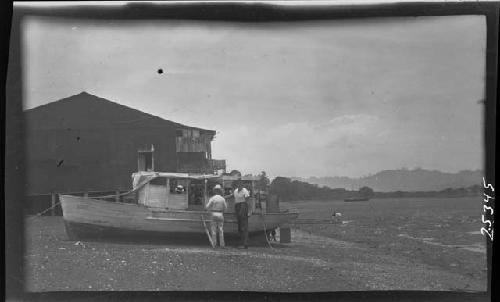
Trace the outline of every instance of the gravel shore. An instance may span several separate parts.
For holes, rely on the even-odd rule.
[[[482,276],[472,276],[430,265],[408,255],[389,255],[382,250],[356,243],[341,241],[296,230],[292,231],[292,244],[273,243],[271,249],[266,243],[252,246],[246,251],[231,247],[213,250],[206,241],[182,245],[178,244],[87,241],[83,242],[67,240],[62,217],[29,217],[26,221],[25,283],[27,292],[56,291],[133,291],[137,290],[148,291],[192,290],[199,291],[265,291],[288,292],[380,290],[453,290],[486,291],[486,279]]]

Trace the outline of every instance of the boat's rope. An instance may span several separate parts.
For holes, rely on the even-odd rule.
[[[54,208],[61,203],[60,201],[56,203],[50,207],[40,212],[35,214],[32,216],[28,217],[28,219],[29,219],[41,216],[42,215],[50,210]]]
[[[123,193],[111,195],[93,196],[92,197],[92,198],[97,199],[113,198],[119,196],[123,196],[127,195],[136,191],[151,181],[149,179],[139,184],[133,189]]]

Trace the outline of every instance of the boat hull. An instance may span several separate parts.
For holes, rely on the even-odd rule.
[[[70,238],[113,237],[125,238],[130,236],[142,238],[159,237],[173,240],[191,238],[206,238],[205,228],[203,224],[204,219],[208,227],[211,219],[211,213],[204,211],[168,210],[157,208],[150,208],[142,205],[107,201],[77,196],[65,195],[60,195],[60,199],[67,233]],[[288,212],[268,213],[263,214],[255,213],[249,217],[248,229],[250,234],[263,234],[264,230],[270,230],[288,223],[297,218],[298,213]],[[224,232],[227,239],[237,238],[238,232],[236,217],[234,213],[224,213]]]

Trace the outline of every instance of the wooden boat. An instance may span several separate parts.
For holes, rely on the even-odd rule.
[[[163,238],[181,239],[190,236],[206,237],[203,221],[211,221],[211,213],[204,210],[204,205],[208,202],[210,190],[217,184],[222,184],[224,188],[228,189],[228,184],[235,180],[230,177],[225,177],[210,175],[192,175],[179,173],[139,172],[133,174],[133,190],[119,196],[113,195],[97,197],[89,197],[66,195],[60,195],[64,219],[68,236],[73,239],[95,237],[122,236],[159,236]],[[256,207],[256,200],[250,187],[251,197],[250,204],[251,214],[249,218],[249,234],[264,234],[264,230],[268,231],[289,223],[298,217],[298,212],[282,211],[268,212],[265,207]],[[234,200],[228,198],[228,211],[224,215],[224,233],[227,238],[236,237],[238,233],[236,218],[234,211]],[[120,197],[120,202],[113,201]]]

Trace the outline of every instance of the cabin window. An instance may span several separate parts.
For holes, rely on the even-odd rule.
[[[204,204],[204,200],[205,184],[203,180],[192,180],[190,184],[188,201],[188,205],[202,205]]]
[[[187,180],[183,179],[170,179],[169,185],[171,186],[169,188],[170,194],[186,194],[187,192]]]
[[[183,131],[181,129],[177,129],[179,130],[176,130],[176,137],[183,137]]]
[[[153,152],[149,152],[141,151],[139,152],[138,153],[138,171],[154,171],[154,167]]]
[[[192,136],[193,138],[197,138],[201,135],[200,134],[199,130],[192,130]]]

